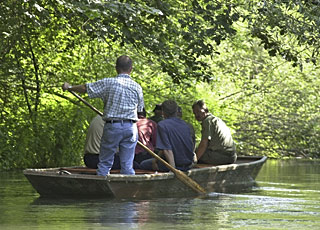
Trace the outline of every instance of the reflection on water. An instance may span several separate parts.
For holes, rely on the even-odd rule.
[[[231,228],[242,229],[320,229],[320,180],[319,176],[320,170],[319,161],[277,161],[269,160],[262,169],[257,179],[258,186],[246,193],[234,194],[212,193],[203,198],[168,198],[141,200],[134,200],[100,199],[96,200],[80,199],[49,199],[40,198],[20,172],[0,173],[0,229],[129,229],[227,229]]]

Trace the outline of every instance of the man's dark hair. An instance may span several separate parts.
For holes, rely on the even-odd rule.
[[[197,100],[192,106],[193,109],[196,105],[197,106],[201,109],[205,109],[203,110],[208,113],[209,111],[204,101],[202,100]]]
[[[162,110],[161,104],[156,104],[156,105],[153,111],[154,112],[157,110],[163,111]]]
[[[132,61],[129,56],[124,55],[119,57],[118,56],[116,63],[116,68],[118,72],[129,72],[131,70],[132,66]]]
[[[162,103],[162,110],[164,114],[168,117],[173,117],[177,116],[177,111],[178,107],[177,103],[173,100],[167,100]]]

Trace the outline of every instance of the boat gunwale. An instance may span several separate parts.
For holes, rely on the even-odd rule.
[[[23,174],[26,176],[41,176],[48,177],[67,178],[88,179],[112,181],[133,181],[133,182],[137,181],[158,180],[162,180],[173,179],[175,176],[173,172],[163,172],[148,174],[125,175],[123,174],[111,174],[107,176],[102,176],[76,173],[66,174],[61,170],[61,166],[56,168],[45,168],[31,169],[31,168],[23,170]],[[191,176],[202,173],[206,172],[210,173],[211,172],[216,172],[234,170],[238,169],[242,167],[249,167],[251,166],[262,165],[267,159],[266,155],[261,157],[252,157],[252,159],[257,159],[250,162],[237,163],[225,165],[212,166],[200,168],[193,168],[187,171],[185,175]],[[74,169],[80,166],[75,166],[73,167],[64,167],[64,169]],[[245,157],[245,159],[251,159],[250,157]]]
[[[264,163],[267,159],[267,157],[266,156],[262,156],[259,160],[258,158],[259,157],[253,157],[253,159],[258,159],[258,160],[253,161],[251,162],[233,163],[234,164],[220,165],[207,167],[201,168],[193,168],[187,171],[187,175],[190,176],[195,173],[200,173],[204,171],[209,172],[214,172],[229,171],[230,169],[235,170],[239,168],[244,167],[256,166]],[[245,159],[249,159],[251,158],[247,158]]]

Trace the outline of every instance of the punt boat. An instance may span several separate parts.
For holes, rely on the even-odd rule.
[[[198,194],[179,180],[173,172],[158,172],[154,171],[136,170],[136,175],[126,175],[120,174],[119,170],[111,170],[110,175],[104,177],[96,175],[96,170],[83,167],[57,167],[59,168],[25,169],[23,173],[37,192],[43,197],[65,197],[102,198],[135,198],[139,199],[161,197],[176,197],[197,196]],[[195,181],[206,190],[207,193],[218,192],[236,193],[250,189],[256,185],[255,179],[264,163],[268,158],[264,156],[244,156],[238,158],[234,164],[222,165],[197,164],[191,169],[184,173],[189,177]]]

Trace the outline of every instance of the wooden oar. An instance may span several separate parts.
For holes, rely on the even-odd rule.
[[[206,193],[205,189],[201,187],[198,183],[193,180],[184,173],[181,171],[175,168],[168,163],[147,147],[144,145],[139,141],[137,143],[145,150],[155,158],[158,160],[173,172],[178,179],[186,185],[188,186],[196,192],[200,194],[204,194]],[[104,114],[89,103],[81,97],[76,93],[70,90],[67,90],[71,93],[86,105],[91,108],[91,109],[97,113],[102,116]]]

